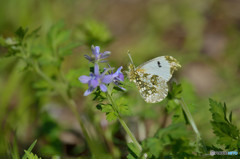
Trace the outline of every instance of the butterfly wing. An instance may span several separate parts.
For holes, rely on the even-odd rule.
[[[135,68],[133,64],[129,64],[129,70],[128,75],[129,79],[135,83],[141,95],[147,103],[154,103],[162,101],[167,95],[168,94],[168,90],[167,81],[169,81],[174,71],[181,67],[177,60],[170,56],[160,56],[144,63],[136,68]]]
[[[136,68],[137,71],[144,72],[152,75],[156,75],[162,78],[163,80],[168,81],[169,81],[172,76],[173,72],[179,68],[181,67],[177,60],[174,58],[170,56],[160,56],[144,63]]]
[[[156,75],[152,75],[142,72],[135,71],[134,73],[134,77],[135,77],[132,81],[135,83],[140,93],[140,94],[147,103],[154,103],[162,101],[167,95],[168,91],[168,87],[166,81],[160,77],[159,77]]]

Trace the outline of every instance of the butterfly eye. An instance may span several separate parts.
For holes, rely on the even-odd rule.
[[[160,61],[157,62],[159,68],[162,67]]]

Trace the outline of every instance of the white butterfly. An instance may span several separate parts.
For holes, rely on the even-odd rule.
[[[129,65],[129,69],[128,76],[129,80],[135,83],[141,95],[147,103],[154,103],[162,101],[167,95],[168,93],[168,88],[167,83],[170,79],[171,78],[174,71],[181,67],[181,66],[176,59],[170,56],[162,56],[158,57],[148,61],[137,67],[134,66],[133,63]],[[129,56],[132,62],[132,60],[130,54]]]

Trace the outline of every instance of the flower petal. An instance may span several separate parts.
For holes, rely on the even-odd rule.
[[[94,45],[92,45],[91,48],[93,55],[97,54],[96,53]]]
[[[104,70],[101,75],[103,76],[109,71],[115,69],[113,68],[104,68]]]
[[[121,72],[118,77],[120,80],[120,81],[124,81],[124,76]]]
[[[105,52],[101,54],[100,58],[103,59],[109,57],[111,53],[110,51],[105,51]]]
[[[107,90],[107,87],[103,84],[100,84],[100,89],[104,92],[108,91]]]
[[[102,78],[101,82],[107,84],[111,83],[113,79],[112,75],[106,75]]]
[[[80,82],[84,83],[88,83],[89,81],[90,79],[91,81],[91,77],[83,75],[84,76],[81,76],[78,78]]]
[[[94,60],[93,58],[87,55],[84,55],[85,58],[91,62]]]
[[[121,73],[121,69],[124,67],[120,66],[115,73],[113,73],[114,78],[120,76],[118,75],[123,73]]]
[[[86,96],[90,94],[94,91],[95,88],[91,87],[89,89],[84,92],[84,96]]]
[[[95,46],[95,50],[93,51],[95,51],[95,55],[99,55],[100,53],[100,47],[99,46]]]
[[[99,66],[96,62],[94,68],[94,73],[97,77],[99,74]]]
[[[116,72],[118,72],[118,74],[121,73],[121,69],[124,67],[120,66],[117,70]]]
[[[96,79],[92,79],[90,82],[90,86],[94,88],[96,88],[99,84],[98,80]]]

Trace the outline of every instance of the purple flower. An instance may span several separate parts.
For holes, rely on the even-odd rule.
[[[100,47],[98,46],[94,47],[93,44],[91,48],[92,50],[92,54],[91,56],[85,55],[84,56],[85,58],[91,62],[96,63],[101,62],[105,62],[107,61],[102,59],[104,59],[108,57],[108,55],[109,57],[111,52],[110,51],[106,51],[102,53],[100,53]]]
[[[120,66],[115,73],[112,74],[113,78],[113,83],[123,90],[127,90],[119,85],[121,81],[122,83],[124,80],[124,76],[122,72],[121,73],[121,69],[124,67]]]
[[[117,86],[123,90],[127,90],[119,85],[121,81],[122,83],[124,80],[124,76],[122,72],[121,73],[121,69],[124,67],[120,66],[114,74],[112,70],[110,73],[112,77],[112,82]],[[111,70],[110,64],[109,67]]]
[[[91,56],[85,55],[84,54],[85,58],[91,62],[95,63],[94,69],[94,73],[90,73],[89,77],[84,75],[79,77],[80,82],[89,84],[88,85],[88,89],[85,91],[84,96],[86,96],[90,94],[94,91],[95,91],[98,86],[100,87],[101,91],[105,92],[107,91],[107,87],[106,84],[114,83],[116,85],[120,88],[124,90],[126,90],[119,85],[124,79],[124,77],[121,71],[122,67],[122,66],[118,68],[116,72],[114,73],[111,71],[109,71],[114,69],[110,67],[106,69],[105,69],[100,75],[98,62],[106,62],[104,59],[108,57],[110,54],[109,50],[102,53],[100,53],[100,47],[98,46],[94,47],[92,44],[92,54]],[[107,72],[110,73],[106,75]]]
[[[99,72],[99,68],[98,64],[95,64],[94,69],[94,74],[92,73],[90,73],[90,76],[86,76],[84,75],[79,77],[80,82],[84,83],[88,83],[88,87],[90,87],[85,91],[84,96],[86,96],[90,94],[99,86],[102,91],[105,92],[107,91],[107,88],[105,84],[108,84],[112,82],[112,75],[105,75],[106,73],[109,69],[106,69],[101,75]]]

